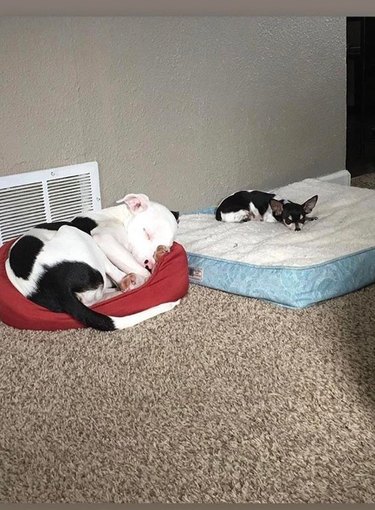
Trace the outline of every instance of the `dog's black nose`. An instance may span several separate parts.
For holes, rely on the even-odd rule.
[[[301,231],[301,228],[297,226],[295,229],[297,231]]]

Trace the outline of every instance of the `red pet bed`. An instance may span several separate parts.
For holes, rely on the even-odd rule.
[[[122,316],[136,313],[165,302],[175,301],[186,295],[189,286],[188,273],[188,265],[186,253],[183,247],[175,242],[170,252],[164,255],[159,262],[155,271],[143,286],[95,305],[92,308],[101,313],[114,316]],[[6,324],[19,329],[42,330],[63,330],[77,328],[85,327],[68,314],[52,312],[45,308],[34,303],[23,296],[12,284],[6,275],[5,264],[9,250],[14,241],[9,241],[0,248],[0,320]]]

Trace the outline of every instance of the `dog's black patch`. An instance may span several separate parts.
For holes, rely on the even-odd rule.
[[[30,275],[37,256],[45,244],[39,238],[29,235],[25,235],[18,240],[11,248],[9,258],[10,267],[16,276],[26,280]]]
[[[115,329],[114,323],[111,318],[105,315],[98,313],[86,306],[77,298],[76,293],[95,289],[104,284],[102,274],[85,263],[75,261],[71,262],[64,261],[52,267],[48,267],[43,275],[39,279],[36,292],[27,297],[32,301],[54,312],[64,312],[69,314],[74,318],[86,326],[105,331],[111,331]]]
[[[62,226],[73,226],[86,233],[90,234],[93,229],[97,227],[98,224],[92,219],[87,217],[76,217],[70,222],[65,221],[55,222],[50,222],[37,225],[36,228],[58,231]]]
[[[58,231],[62,226],[66,225],[70,225],[70,222],[62,221],[60,222],[48,222],[36,225],[35,229],[36,228],[37,228],[54,231]]]
[[[180,215],[179,211],[171,211],[175,218],[178,224]]]
[[[91,235],[91,231],[98,226],[97,222],[90,218],[86,217],[77,217],[72,220],[70,224],[75,227],[84,232]]]
[[[271,199],[275,197],[275,194],[254,190],[255,191],[250,192],[250,202],[252,202],[258,210],[261,216],[263,216],[266,212],[269,206]]]

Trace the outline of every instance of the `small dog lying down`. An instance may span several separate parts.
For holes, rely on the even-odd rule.
[[[155,268],[161,256],[171,249],[177,230],[177,213],[173,213],[164,206],[152,201],[144,194],[129,194],[119,201],[120,205],[76,217],[70,222],[58,222],[41,224],[31,229],[17,240],[11,247],[5,266],[8,278],[21,294],[36,303],[54,312],[65,312],[86,326],[105,331],[127,328],[173,308],[179,301],[162,304],[132,315],[121,317],[112,317],[101,314],[90,308],[94,304],[113,296],[117,289],[125,291],[143,284]]]
[[[302,204],[295,203],[279,197],[275,194],[254,190],[247,190],[245,191],[239,191],[223,199],[216,210],[216,218],[218,221],[231,222],[244,222],[254,220],[268,222],[280,222],[293,231],[300,231],[306,221],[316,220],[318,218],[306,216],[311,213],[316,204],[318,199],[318,194],[312,197]]]

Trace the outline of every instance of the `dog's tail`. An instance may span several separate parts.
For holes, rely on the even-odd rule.
[[[95,292],[104,285],[102,274],[84,263],[76,262],[63,262],[53,267],[49,268],[39,280],[38,290],[33,294],[28,296],[30,300],[53,311],[66,313],[85,326],[104,331],[111,331],[131,327],[157,315],[173,309],[180,301],[163,303],[156,306],[134,314],[118,317],[101,314],[82,303],[77,294],[88,291]]]
[[[88,307],[81,302],[73,292],[68,295],[66,294],[64,300],[60,301],[62,310],[69,314],[78,321],[88,327],[104,331],[110,331],[128,328],[138,324],[148,319],[173,309],[181,301],[170,302],[164,303],[137,313],[120,317],[104,315]]]

